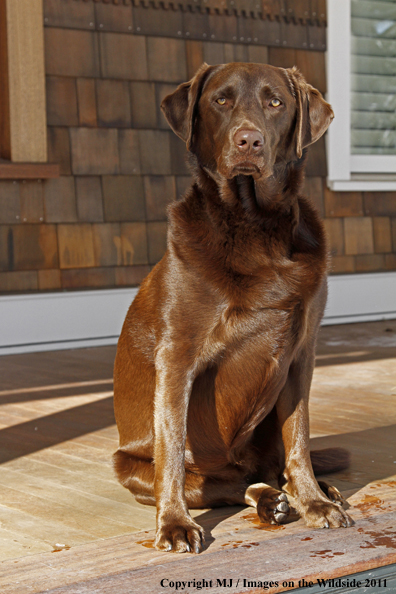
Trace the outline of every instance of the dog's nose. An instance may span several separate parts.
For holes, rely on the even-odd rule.
[[[263,135],[257,130],[245,129],[239,129],[234,136],[234,144],[238,147],[239,151],[245,153],[252,152],[256,152],[261,149],[264,143]]]

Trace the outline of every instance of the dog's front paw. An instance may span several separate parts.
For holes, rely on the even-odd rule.
[[[290,510],[287,497],[285,493],[276,490],[269,487],[264,489],[257,503],[257,511],[260,521],[264,523],[281,524],[285,522],[289,516]]]
[[[350,516],[338,504],[318,500],[309,502],[300,512],[308,527],[319,528],[328,528],[349,527],[355,523]]]
[[[189,517],[184,518],[175,518],[174,520],[160,521],[157,529],[155,545],[158,550],[167,551],[172,551],[180,553],[188,552],[199,553],[202,549],[204,538],[204,532],[202,528]]]

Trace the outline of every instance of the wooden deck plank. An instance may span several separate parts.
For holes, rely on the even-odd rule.
[[[22,458],[4,467],[9,468],[26,474],[39,482],[43,482],[50,481],[62,488],[72,486],[72,488],[87,494],[99,494],[113,500],[117,498],[122,502],[128,502],[132,505],[133,499],[127,490],[121,489],[115,479],[111,467],[102,465],[100,470],[96,468],[93,471],[89,472],[91,467],[84,465],[78,469],[77,468],[73,469],[62,467],[59,463],[63,461],[64,457],[59,461],[57,465],[38,461],[30,457],[28,459]],[[152,508],[138,504],[142,513]],[[74,463],[70,462],[71,468]],[[87,481],[87,471],[89,477]]]
[[[238,579],[277,581],[292,580],[298,586],[298,579],[325,578],[336,575],[344,575],[396,562],[396,503],[394,491],[395,481],[379,485],[371,484],[349,499],[356,526],[346,530],[310,530],[300,521],[276,528],[259,524],[252,509],[244,509],[218,523],[208,514],[200,520],[209,535],[209,545],[200,556],[159,553],[153,549],[154,532],[115,538],[66,550],[55,555],[46,553],[3,564],[3,570],[7,569],[7,582],[0,579],[0,585],[5,594],[16,594],[22,591],[31,594],[55,589],[58,594],[90,592],[100,593],[115,592],[119,594],[133,590],[142,594],[162,591],[160,579],[191,580],[200,575],[215,583],[217,579],[233,578],[235,586],[215,589],[219,593],[253,591],[235,584]],[[285,590],[281,587],[268,589],[270,593]],[[376,515],[372,517],[372,506],[376,507]],[[18,577],[19,585],[10,585]]]
[[[88,516],[94,516],[94,527],[98,525],[98,518],[105,518],[116,525],[123,524],[129,528],[133,522],[130,507],[126,504],[117,506],[117,514],[114,518],[114,507],[109,499],[92,493],[87,494],[70,487],[61,487],[48,480],[34,480],[28,475],[12,471],[7,472],[3,470],[0,479],[0,498],[6,506],[8,497],[15,508],[21,509],[18,505],[18,499],[23,499],[24,505],[27,493],[36,500],[27,502],[29,510],[38,508],[37,501],[45,507],[45,517],[50,517],[56,519],[59,513],[63,521],[67,517],[66,524],[70,525],[70,516],[75,521],[79,522],[80,509],[89,509]],[[84,525],[87,525],[87,519],[84,512]],[[7,486],[12,484],[12,490]]]
[[[98,517],[95,513],[95,502],[93,498],[90,505],[82,509],[73,504],[73,502],[67,503],[63,502],[59,503],[53,500],[50,493],[46,491],[42,491],[43,497],[31,494],[33,490],[31,486],[28,493],[19,491],[21,490],[0,485],[0,501],[2,501],[3,505],[23,514],[28,514],[40,520],[48,520],[63,527],[78,530],[84,525],[84,530],[97,538],[104,538],[121,534],[130,533],[130,527],[118,520],[118,515],[107,519],[105,527],[98,519],[102,519],[103,515]]]
[[[346,447],[351,453],[351,468],[325,478],[348,496],[356,526],[347,530],[316,531],[307,529],[301,520],[279,528],[260,526],[252,508],[222,508],[207,511],[193,510],[192,514],[207,530],[206,550],[199,556],[166,554],[153,550],[155,508],[138,504],[115,480],[110,457],[117,446],[118,435],[114,420],[110,395],[114,347],[0,357],[2,381],[0,396],[0,438],[4,446],[0,455],[0,560],[0,591],[5,594],[50,592],[74,594],[83,593],[170,592],[159,585],[161,578],[186,579],[202,576],[206,579],[238,578],[276,580],[305,578],[343,575],[395,562],[396,540],[396,401],[396,321],[322,328],[311,396],[311,448]],[[62,543],[72,548],[53,553],[56,543]],[[227,592],[246,592],[234,583],[236,589],[226,588]]]
[[[93,535],[82,529],[74,529],[60,524],[48,518],[39,518],[29,513],[26,513],[15,509],[11,506],[0,505],[0,520],[3,531],[16,532],[29,538],[32,543],[42,544],[42,550],[48,550],[48,545],[52,543],[55,544],[61,538],[65,539],[71,546],[76,546],[93,540],[97,540]],[[1,552],[3,559],[8,559],[8,549],[4,548]]]
[[[1,363],[2,373],[2,391],[8,389],[12,390],[36,387],[42,387],[60,384],[73,384],[86,381],[101,380],[112,381],[113,367],[116,347],[110,346],[108,347],[99,347],[88,349],[80,349],[64,351],[53,351],[20,355],[11,355],[4,357]]]

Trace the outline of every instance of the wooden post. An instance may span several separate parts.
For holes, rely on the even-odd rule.
[[[9,96],[8,69],[7,33],[6,8],[6,0],[0,0],[0,158],[10,160],[11,158],[10,131]]]
[[[43,13],[42,0],[5,0],[6,9],[8,69],[9,101],[10,158],[12,162],[47,162],[45,87],[44,52]]]

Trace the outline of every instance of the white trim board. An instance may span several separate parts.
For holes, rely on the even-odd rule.
[[[137,292],[134,288],[122,289],[96,290],[4,296],[0,296],[0,318],[1,322],[0,343],[0,354],[9,354],[116,344],[118,339],[127,310]]]
[[[1,322],[0,345],[0,355],[116,344],[128,308],[137,292],[137,288],[119,289],[0,296],[0,318]],[[396,272],[338,275],[329,277],[329,298],[323,322],[325,325],[386,319],[396,319]]]
[[[396,178],[394,181],[378,180],[380,181],[372,180],[358,180],[340,181],[334,180],[332,181],[328,179],[327,184],[330,190],[335,191],[340,191],[351,192],[355,191],[374,192],[381,192],[396,191]]]
[[[327,325],[369,321],[392,319],[396,319],[396,272],[382,272],[380,273],[373,273],[342,275],[334,275],[329,277],[329,291],[327,304],[322,324]]]

